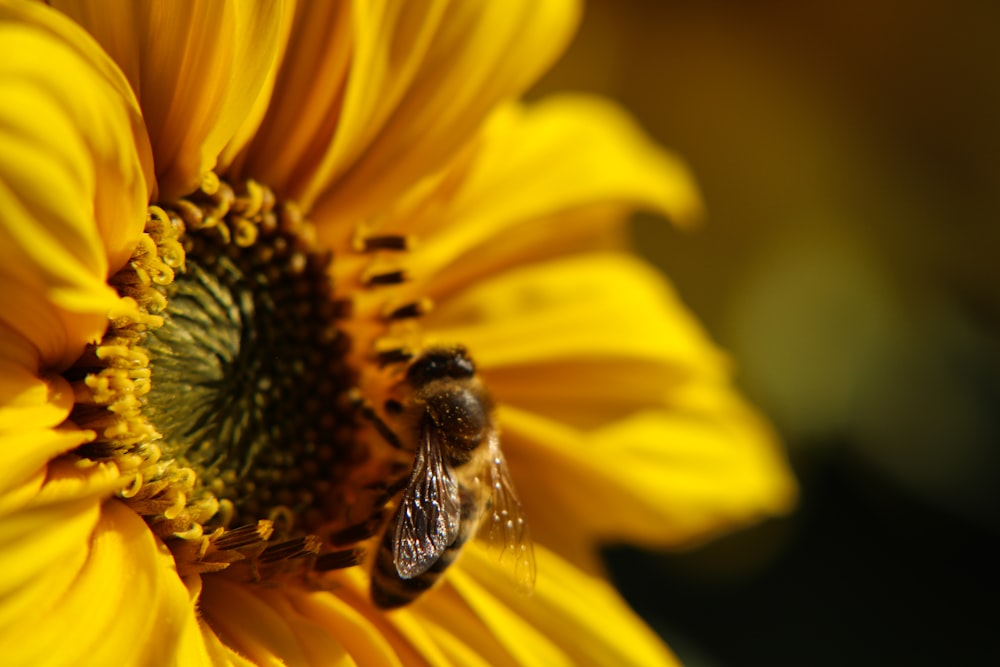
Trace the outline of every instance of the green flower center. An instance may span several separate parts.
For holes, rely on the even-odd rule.
[[[355,437],[353,412],[344,394],[356,383],[344,359],[351,340],[337,328],[337,319],[344,312],[332,298],[328,271],[330,255],[313,252],[299,234],[303,225],[292,208],[270,206],[268,196],[259,210],[230,210],[220,222],[188,232],[185,237],[186,266],[164,290],[167,301],[163,326],[150,331],[144,346],[150,357],[154,390],[147,397],[147,418],[163,437],[160,446],[166,456],[196,470],[200,484],[233,511],[231,516],[216,517],[227,525],[241,525],[265,518],[283,522],[282,532],[314,531],[323,517],[314,508],[317,496],[343,478],[365,453]],[[216,203],[211,198],[201,197],[203,206]],[[240,237],[240,229],[255,230]]]

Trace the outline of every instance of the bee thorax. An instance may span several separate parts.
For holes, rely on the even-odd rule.
[[[486,435],[491,426],[491,417],[481,395],[463,386],[443,387],[427,396],[425,404],[426,415],[438,428],[445,455],[451,465],[459,465],[468,460],[471,453],[483,443]]]

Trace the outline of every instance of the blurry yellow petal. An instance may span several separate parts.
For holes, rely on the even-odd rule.
[[[700,216],[701,205],[693,179],[681,161],[654,144],[622,110],[608,101],[586,96],[562,96],[528,106],[510,106],[496,113],[477,144],[474,159],[457,167],[466,170],[457,188],[446,183],[441,204],[407,212],[403,221],[409,233],[421,232],[422,243],[411,256],[415,274],[436,276],[432,294],[436,296],[517,262],[530,261],[535,251],[566,254],[578,237],[592,232],[593,224],[620,227],[632,210],[643,209],[656,212],[680,223],[691,223]],[[604,215],[587,216],[597,206]],[[565,213],[586,211],[576,217]]]
[[[53,4],[89,30],[124,71],[140,101],[153,147],[160,199],[170,199],[194,190],[203,174],[215,167],[219,154],[243,124],[276,61],[283,6],[279,0],[250,3],[227,0],[159,0],[137,3],[126,0],[53,0]]]
[[[103,333],[108,310],[118,298],[103,281],[128,258],[143,226],[148,193],[145,172],[151,164],[137,106],[121,73],[86,33],[57,12],[34,2],[0,5],[0,39],[6,55],[0,62],[0,85],[5,93],[0,110],[0,292],[3,296],[0,322],[21,334],[39,348],[43,365],[61,367],[76,359],[85,343]]]
[[[478,617],[511,653],[519,665],[674,665],[678,664],[659,638],[647,628],[604,579],[581,572],[578,568],[542,547],[536,547],[538,578],[533,596],[520,596],[488,555],[473,545],[465,550],[460,567],[449,573],[449,584],[458,591]]]
[[[544,537],[545,543],[587,567],[594,567],[593,544],[627,542],[656,547],[683,547],[792,508],[797,488],[774,437],[764,422],[725,388],[707,385],[679,393],[670,407],[642,412],[589,434],[514,408],[501,408],[504,443],[513,476],[536,534]],[[560,475],[539,475],[538,471],[560,470]]]
[[[610,253],[583,255],[522,267],[471,286],[436,309],[430,322],[437,335],[467,342],[477,353],[483,368],[542,360],[626,358],[699,366],[707,362],[718,363],[718,358],[694,319],[678,307],[660,274],[643,262],[627,254]]]
[[[51,580],[51,585],[39,592],[32,607],[23,611],[13,623],[3,623],[5,664],[27,665],[58,664],[124,665],[129,664],[204,664],[205,649],[196,633],[194,604],[173,568],[172,556],[156,541],[142,519],[116,501],[107,501],[103,506],[91,501],[87,513],[89,526],[74,532],[68,516],[59,517],[58,523],[36,525],[38,533],[59,534],[62,543],[75,545],[75,553],[68,552],[57,562],[48,564],[49,553],[33,551],[33,559],[46,558],[46,568],[38,567],[28,580],[32,585]],[[4,613],[10,610],[5,602]]]
[[[509,105],[496,112],[483,137],[480,158],[447,211],[455,219],[520,220],[535,218],[566,209],[597,203],[619,203],[656,211],[680,223],[693,223],[701,213],[701,204],[692,175],[680,159],[655,144],[623,109],[607,99],[583,95],[558,95],[530,104]]]
[[[664,515],[665,523],[648,531],[650,543],[667,543],[671,546],[686,546],[769,516],[784,514],[792,508],[797,496],[796,484],[775,434],[764,420],[733,392],[718,386],[694,384],[684,391],[677,392],[668,410],[644,412],[593,433],[590,440],[596,450],[621,448],[627,458],[636,462],[641,469],[632,481],[637,487],[634,492],[653,499],[651,503],[672,508]],[[648,467],[640,467],[643,461],[651,463]]]
[[[633,256],[609,253],[584,255],[526,267],[500,275],[452,298],[430,317],[434,338],[444,342],[461,341],[471,349],[493,393],[500,401],[581,427],[598,425],[644,407],[662,406],[674,388],[694,377],[725,378],[729,360],[712,345],[700,325],[674,293],[661,274]]]
[[[424,177],[443,167],[476,131],[496,104],[519,95],[550,63],[563,48],[576,21],[578,8],[572,0],[521,0],[499,3],[458,0],[454,2],[391,2],[353,3],[350,16],[326,17],[323,28],[305,25],[290,38],[303,44],[283,65],[282,77],[294,77],[297,70],[314,67],[315,53],[340,36],[341,50],[320,60],[330,87],[317,92],[314,81],[298,79],[285,95],[275,94],[275,106],[261,127],[261,149],[254,148],[244,172],[264,179],[308,208],[321,197],[324,220],[351,220],[374,211]],[[293,110],[309,109],[316,116],[291,137],[285,120]],[[264,146],[278,146],[279,136],[291,146],[276,163]],[[293,175],[278,164],[298,168]],[[350,45],[342,36],[349,31]]]

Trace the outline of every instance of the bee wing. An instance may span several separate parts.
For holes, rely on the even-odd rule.
[[[393,541],[393,556],[398,575],[404,579],[411,579],[427,571],[438,559],[447,546],[453,542],[457,535],[460,516],[460,505],[457,483],[444,462],[436,428],[426,417],[421,428],[421,437],[412,472],[398,509]]]
[[[533,547],[521,503],[517,497],[505,460],[499,446],[498,436],[492,435],[489,445],[490,458],[485,483],[489,484],[486,495],[488,499],[477,537],[496,556],[504,571],[522,593],[529,594],[534,588],[536,572]]]

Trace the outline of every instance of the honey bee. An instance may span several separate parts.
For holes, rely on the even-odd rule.
[[[494,555],[518,588],[527,594],[533,588],[535,576],[534,556],[521,504],[517,497],[500,446],[498,431],[493,412],[494,404],[475,371],[474,365],[462,347],[432,348],[415,359],[408,368],[402,385],[409,390],[408,405],[394,403],[397,411],[402,413],[410,436],[417,439],[413,466],[393,517],[385,531],[373,566],[371,592],[374,603],[385,610],[407,605],[433,586],[457,557],[464,543],[476,536]]]

